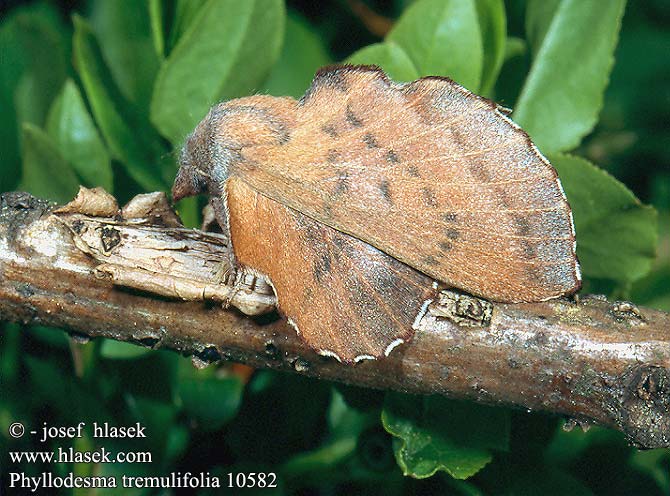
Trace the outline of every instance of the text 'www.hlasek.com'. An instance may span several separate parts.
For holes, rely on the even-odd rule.
[[[71,426],[52,426],[45,423],[37,429],[28,431],[22,422],[13,422],[8,429],[9,436],[19,443],[19,439],[30,436],[32,441],[51,448],[47,450],[18,449],[9,453],[9,470],[3,474],[8,488],[27,490],[35,493],[44,489],[95,488],[101,489],[132,488],[277,488],[277,478],[275,473],[269,472],[224,473],[212,474],[208,472],[172,472],[168,474],[151,474],[151,468],[154,457],[150,451],[119,449],[119,445],[147,437],[146,427],[139,423],[129,426],[113,426],[106,422],[81,423]],[[105,468],[114,464],[125,464],[123,470]],[[95,470],[77,470],[77,467],[96,466]],[[137,467],[150,467],[138,470]],[[29,473],[24,472],[30,466]]]

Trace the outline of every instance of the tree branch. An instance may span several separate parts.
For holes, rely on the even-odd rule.
[[[63,327],[74,333],[128,341],[154,348],[171,348],[206,363],[223,359],[246,363],[254,367],[273,368],[367,387],[425,394],[435,393],[493,404],[514,405],[568,416],[578,422],[594,422],[623,431],[631,443],[643,448],[670,447],[670,314],[593,296],[573,301],[562,299],[532,304],[495,304],[446,290],[423,316],[413,341],[395,350],[388,358],[346,366],[310,351],[282,318],[251,318],[206,301],[225,301],[231,289],[220,281],[227,240],[221,235],[179,227],[162,194],[141,195],[119,212],[113,199],[103,195],[89,204],[84,199],[58,211],[47,203],[24,193],[0,194],[0,320]],[[269,288],[250,282],[232,301],[249,313],[266,309],[275,302]]]

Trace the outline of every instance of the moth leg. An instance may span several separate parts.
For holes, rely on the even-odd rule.
[[[260,315],[272,311],[275,307],[275,294],[272,286],[267,279],[252,269],[241,266],[236,273],[234,280],[225,283],[231,288],[229,294],[222,303],[224,308],[228,308],[234,306],[247,315]],[[272,304],[267,303],[271,300]]]
[[[228,209],[225,198],[217,196],[211,198],[210,203],[213,209],[216,220],[220,227],[222,232],[227,238],[229,242],[229,249],[226,253],[226,259],[222,266],[219,275],[223,283],[234,285],[238,277],[238,273],[240,268],[234,253],[231,240]]]

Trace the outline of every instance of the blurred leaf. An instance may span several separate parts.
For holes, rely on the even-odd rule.
[[[57,201],[61,203],[65,203],[73,199],[78,190],[79,180],[74,171],[61,154],[57,146],[46,133],[39,128],[26,122],[22,127],[23,133],[23,167],[21,183],[21,188],[36,196]]]
[[[20,176],[21,159],[20,150],[20,124],[24,119],[41,126],[49,104],[57,92],[65,75],[66,50],[64,44],[64,28],[54,8],[45,4],[35,4],[17,8],[4,17],[0,29],[0,121],[0,148],[2,152],[2,172],[0,176],[0,192],[15,188]]]
[[[246,392],[240,411],[226,428],[226,441],[232,452],[236,457],[253,460],[255,464],[264,463],[282,463],[295,453],[315,449],[320,444],[323,425],[323,413],[329,404],[331,389],[329,383],[299,376],[290,376],[272,371],[262,371],[260,383],[253,380]]]
[[[360,447],[361,437],[365,430],[379,424],[378,412],[362,413],[348,406],[343,397],[334,387],[327,413],[328,433],[324,441],[316,449],[296,454],[283,464],[281,471],[282,477],[293,480],[294,485],[297,479],[302,482],[309,481],[321,481],[327,476],[332,479],[337,479],[337,475],[345,471],[345,464],[357,465],[359,474],[361,473],[360,461],[355,459]],[[379,450],[374,450],[375,462],[379,457]],[[392,454],[389,454],[390,465],[394,466]],[[351,474],[340,478],[345,481]],[[388,439],[387,434],[381,433]]]
[[[504,60],[506,61],[512,58],[526,54],[527,46],[526,41],[520,38],[514,37],[507,37],[505,47]]]
[[[670,450],[666,449],[655,449],[646,451],[636,451],[632,453],[631,460],[631,465],[655,480],[662,494],[670,494],[670,472],[668,469],[670,466]]]
[[[490,93],[495,83],[503,63],[506,51],[506,21],[505,8],[503,0],[476,0],[475,5],[477,9],[483,47],[483,68],[480,88],[478,93],[486,95]]]
[[[262,92],[278,96],[292,96],[297,99],[304,94],[318,68],[330,64],[331,60],[327,50],[321,38],[305,19],[294,13],[290,13],[287,18],[285,36],[282,50],[278,60],[265,83]]]
[[[421,76],[430,75],[447,76],[473,91],[479,91],[483,64],[483,48],[476,7],[473,0],[418,0],[409,7],[398,20],[394,27],[387,36],[387,41],[395,42],[404,49],[417,68]]]
[[[206,378],[182,379],[178,386],[178,393],[184,407],[185,412],[195,419],[203,430],[216,430],[234,418],[240,406],[244,385],[238,377],[228,377],[224,378]]]
[[[53,103],[47,119],[47,131],[58,147],[65,159],[70,163],[81,178],[86,186],[91,187],[102,186],[109,192],[113,192],[113,181],[110,156],[87,110],[78,88],[73,81],[68,79],[65,84],[61,93]]]
[[[493,459],[491,449],[508,450],[510,422],[509,412],[504,409],[480,406],[469,402],[458,402],[435,396],[427,397],[415,397],[388,392],[382,415],[382,422],[386,430],[395,437],[394,446],[397,461],[404,474],[417,478],[424,478],[432,476],[439,470],[445,471],[455,478],[464,479],[474,475]]]
[[[140,346],[130,343],[105,338],[100,347],[100,356],[107,359],[124,360],[131,360],[145,355],[151,353],[151,349]]]
[[[49,4],[38,4],[18,12],[12,19],[20,50],[22,61],[18,66],[23,68],[14,91],[14,98],[18,122],[30,122],[42,127],[52,101],[60,90],[65,79],[67,68],[66,29],[60,20],[57,11]]]
[[[92,4],[90,21],[97,38],[105,41],[100,46],[105,62],[121,92],[127,100],[139,108],[142,113],[148,113],[154,81],[159,65],[159,59],[153,46],[151,23],[148,1],[126,0],[95,0]]]
[[[531,49],[532,56],[535,57],[553,20],[555,14],[562,0],[528,0],[526,8],[525,25],[526,38]]]
[[[81,17],[74,15],[75,33],[73,42],[75,62],[97,123],[114,158],[120,160],[132,177],[144,188],[149,191],[164,189],[168,183],[161,181],[160,165],[157,161],[157,138],[152,140],[147,127],[125,119],[124,110],[129,112],[129,106],[117,92],[103,60],[93,33],[88,24]]]
[[[546,153],[569,150],[577,146],[583,137],[593,129],[603,103],[603,96],[614,60],[613,56],[626,0],[613,0],[606,2],[588,2],[580,0],[563,0],[557,8],[543,37],[516,105],[514,118],[531,136],[539,148]]]
[[[282,0],[250,0],[243,2],[231,0],[210,0],[199,11],[168,57],[162,65],[156,81],[151,107],[151,120],[161,132],[174,144],[180,143],[206,113],[210,106],[220,100],[242,96],[256,91],[279,56],[284,28],[285,9]]]
[[[594,493],[580,481],[566,472],[550,468],[541,467],[539,470],[533,470],[520,474],[514,478],[511,489],[504,494],[511,496],[592,496]]]
[[[169,51],[171,51],[190,26],[196,16],[208,0],[176,0],[174,18],[170,32],[169,41]]]
[[[402,82],[412,81],[418,79],[420,75],[414,64],[405,51],[397,44],[388,40],[387,42],[369,45],[359,50],[347,58],[345,62],[353,64],[379,65],[393,81]]]
[[[162,60],[165,55],[165,6],[163,0],[148,0],[149,18],[151,29],[152,40],[155,52],[159,59]]]
[[[29,380],[25,386],[31,393],[34,402],[38,402],[40,409],[47,405],[54,409],[56,414],[60,416],[57,422],[66,422],[76,426],[78,422],[84,421],[88,422],[93,421],[100,423],[110,420],[110,416],[98,397],[88,390],[84,386],[70,371],[56,365],[55,361],[26,356],[25,363],[27,367]]]
[[[662,265],[657,265],[648,276],[636,282],[632,289],[630,297],[634,301],[643,305],[665,311],[670,313],[670,263]]]
[[[71,344],[69,336],[61,329],[51,327],[39,326],[30,326],[29,331],[30,335],[54,348],[59,348],[68,350]]]
[[[630,282],[640,278],[647,274],[655,257],[657,241],[657,214],[654,208],[644,205],[621,183],[604,171],[582,158],[564,154],[557,154],[550,157],[552,163],[558,172],[573,212],[577,238],[577,252],[584,274],[591,277],[612,279],[621,282]]]

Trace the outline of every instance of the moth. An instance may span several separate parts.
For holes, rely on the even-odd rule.
[[[571,210],[555,170],[503,108],[444,77],[426,77],[405,84],[394,83],[378,67],[343,65],[320,69],[302,99],[258,95],[231,100],[214,106],[186,140],[173,190],[173,199],[207,192],[219,223],[232,242],[232,266],[264,278],[273,286],[280,310],[304,340],[319,353],[348,363],[383,357],[412,336],[417,323],[441,286],[453,287],[485,299],[502,302],[530,302],[547,300],[577,291],[581,282]]]

